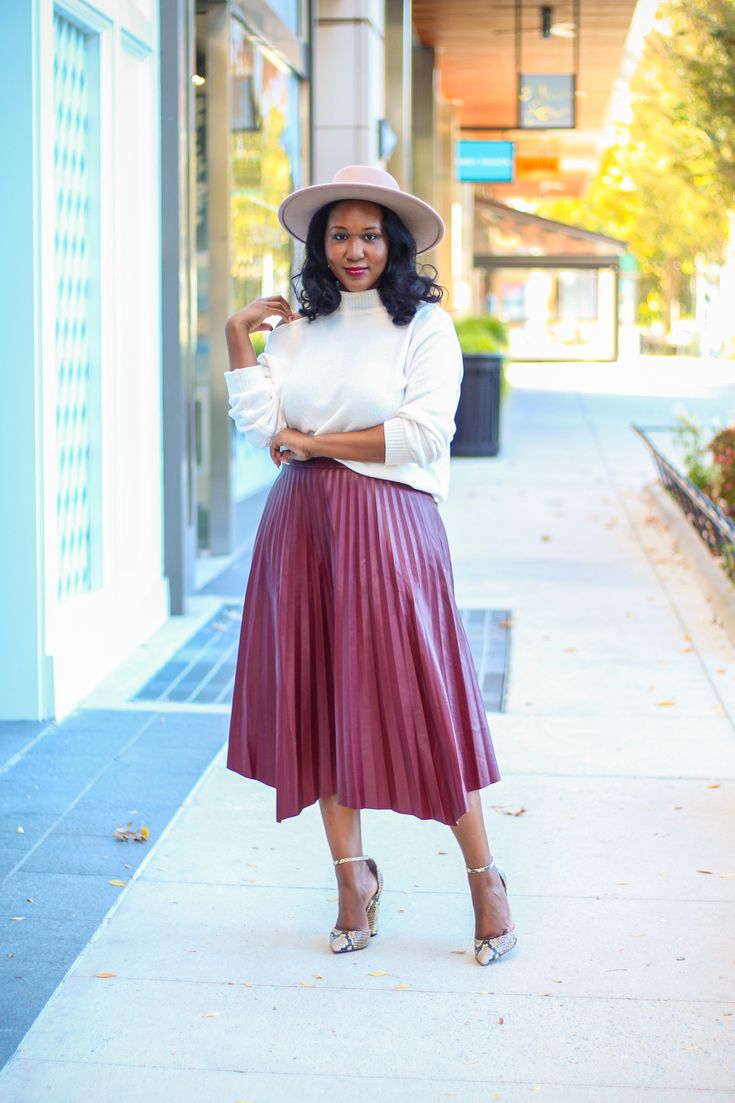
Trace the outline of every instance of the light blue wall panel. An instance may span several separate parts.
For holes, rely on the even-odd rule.
[[[92,201],[96,175],[91,154],[98,142],[93,129],[95,113],[89,99],[97,95],[94,67],[89,65],[90,36],[57,12],[54,17],[54,105],[55,111],[54,164],[56,201],[55,266],[57,311],[55,324],[57,387],[56,419],[58,478],[57,506],[59,571],[58,594],[60,601],[90,590],[96,581],[93,571],[96,533],[95,517],[99,510],[96,475],[100,460],[93,447],[93,423],[98,423],[98,360],[92,345],[96,307],[91,277],[95,257]]]
[[[42,507],[40,491],[39,404],[40,338],[37,272],[39,263],[36,229],[38,202],[38,150],[35,127],[38,107],[36,2],[0,4],[0,27],[4,51],[3,74],[13,92],[12,105],[0,113],[0,147],[5,168],[0,174],[0,326],[2,337],[0,356],[4,398],[0,406],[0,506],[2,521],[0,556],[0,719],[41,718],[50,715],[53,701],[50,663],[44,656],[45,631],[42,594]]]

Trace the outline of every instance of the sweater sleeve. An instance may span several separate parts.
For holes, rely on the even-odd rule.
[[[415,463],[423,467],[436,461],[448,447],[456,430],[454,417],[458,403],[463,369],[462,354],[451,317],[441,306],[432,312],[432,322],[419,337],[409,356],[406,368],[407,382],[403,402],[394,417],[384,423],[386,465]]]
[[[257,364],[225,373],[229,399],[229,414],[238,429],[254,447],[267,447],[271,439],[285,424],[282,413],[280,399],[273,381],[267,351],[257,355]]]

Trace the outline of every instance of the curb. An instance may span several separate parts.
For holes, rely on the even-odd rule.
[[[690,523],[659,483],[648,483],[644,488],[651,498],[659,514],[680,546],[694,571],[703,593],[711,608],[714,620],[723,627],[731,642],[735,645],[735,588],[719,565],[719,560],[711,554]]]

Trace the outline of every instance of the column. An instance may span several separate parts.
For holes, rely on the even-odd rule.
[[[412,0],[385,0],[385,61],[386,117],[397,137],[397,145],[387,163],[387,170],[395,176],[402,188],[413,191],[412,132]]]
[[[193,387],[194,324],[196,308],[193,292],[193,181],[194,113],[192,75],[195,71],[194,48],[193,0],[160,0],[161,113],[162,336],[164,536],[165,573],[169,583],[171,614],[185,613],[188,595],[194,591],[196,540],[193,457],[194,426]]]
[[[328,182],[338,169],[347,164],[379,164],[378,125],[385,112],[385,57],[383,27],[383,4],[378,0],[318,0],[315,24],[314,57],[314,183]]]

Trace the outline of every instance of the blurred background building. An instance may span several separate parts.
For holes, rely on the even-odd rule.
[[[493,311],[509,323],[513,354],[527,358],[615,358],[620,307],[629,304],[635,273],[620,262],[626,243],[514,209],[539,196],[579,194],[595,172],[606,127],[652,4],[641,0],[566,0],[544,6],[527,0],[453,0],[25,0],[0,6],[11,107],[0,120],[4,161],[0,207],[5,245],[0,263],[4,350],[0,483],[5,534],[0,571],[0,718],[62,716],[170,615],[186,612],[188,600],[248,539],[275,471],[266,455],[249,447],[226,415],[224,321],[233,310],[262,295],[289,292],[300,250],[279,226],[275,212],[283,196],[300,185],[328,180],[344,163],[380,164],[443,213],[448,233],[431,256],[455,315]]]

